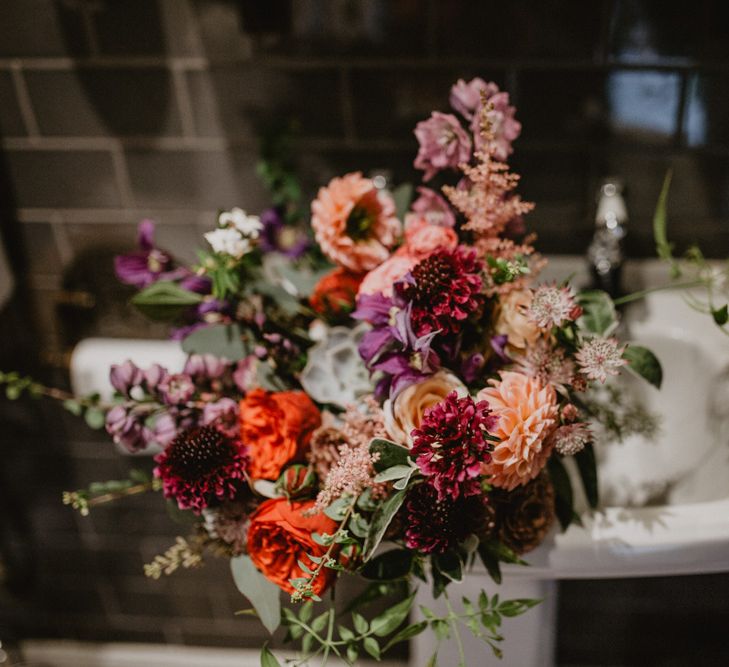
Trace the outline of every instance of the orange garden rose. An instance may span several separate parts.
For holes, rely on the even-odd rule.
[[[270,392],[260,389],[253,389],[240,403],[240,418],[241,439],[247,447],[250,460],[248,473],[252,478],[274,480],[278,478],[284,466],[291,461],[302,459],[310,441],[312,432],[321,425],[321,415],[312,400],[302,391]]]
[[[321,278],[316,285],[312,294],[309,299],[312,309],[320,315],[339,315],[351,312],[354,308],[357,294],[363,275],[353,273],[339,266]]]
[[[321,512],[311,513],[316,501],[290,502],[283,497],[264,501],[251,516],[247,545],[248,553],[253,563],[266,577],[288,593],[295,592],[288,580],[307,576],[297,564],[298,559],[310,566],[312,570],[317,566],[306,557],[309,553],[316,557],[323,556],[328,547],[317,544],[311,537],[312,532],[333,534],[337,528],[337,523]],[[336,571],[330,568],[323,567],[312,584],[313,591],[319,596],[336,578]]]

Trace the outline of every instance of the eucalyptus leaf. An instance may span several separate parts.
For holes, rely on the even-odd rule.
[[[248,556],[242,555],[231,559],[231,569],[235,583],[239,591],[249,600],[259,617],[262,623],[272,635],[281,622],[280,588],[269,580],[257,570]]]
[[[411,475],[414,469],[410,466],[406,465],[395,465],[377,474],[374,480],[376,484],[379,483],[396,480],[408,477]]]
[[[218,324],[201,328],[194,331],[183,340],[182,349],[189,354],[211,354],[217,357],[226,359],[231,362],[241,360],[248,356],[252,350],[248,340],[244,339],[244,331],[238,324]]]
[[[134,296],[131,301],[141,312],[151,319],[163,321],[172,321],[176,319],[187,309],[202,302],[202,295],[184,289],[174,282],[170,281],[158,281],[145,288]]]
[[[628,368],[657,388],[660,389],[663,377],[662,367],[659,360],[651,350],[642,346],[636,345],[629,345],[625,350],[622,357],[628,361]]]
[[[84,420],[89,427],[96,430],[103,428],[105,424],[105,416],[103,411],[98,408],[88,408],[84,414]]]
[[[368,561],[372,556],[382,540],[387,529],[395,515],[400,508],[405,498],[405,491],[397,491],[380,505],[372,517],[370,530],[366,539],[363,551],[362,558],[364,562]]]
[[[369,450],[372,455],[380,455],[374,466],[379,473],[389,468],[400,465],[404,466],[408,464],[409,456],[409,450],[406,448],[394,442],[380,438],[374,438],[370,443]]]

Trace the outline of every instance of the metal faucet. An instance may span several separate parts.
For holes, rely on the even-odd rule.
[[[613,297],[619,296],[621,271],[624,258],[622,240],[625,236],[628,219],[627,211],[623,195],[623,182],[617,178],[606,178],[602,183],[598,192],[594,235],[587,251],[587,255],[595,288],[604,290]]]

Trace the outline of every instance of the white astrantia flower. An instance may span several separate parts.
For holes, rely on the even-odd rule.
[[[249,239],[243,237],[237,229],[233,228],[219,228],[205,234],[204,237],[208,242],[216,253],[226,254],[239,259],[252,250],[252,246]]]
[[[263,226],[258,216],[249,215],[243,210],[237,207],[235,207],[228,211],[221,212],[218,219],[219,226],[223,228],[234,228],[243,236],[252,239],[257,239],[262,231]]]
[[[373,387],[367,370],[358,352],[358,345],[362,335],[370,326],[363,323],[352,329],[340,326],[327,329],[325,333],[320,330],[321,339],[308,352],[308,362],[301,374],[300,381],[305,391],[315,400],[321,403],[328,403],[344,408],[366,394],[372,393]]]

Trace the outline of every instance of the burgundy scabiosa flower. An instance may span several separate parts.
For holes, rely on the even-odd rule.
[[[431,485],[423,483],[412,487],[404,503],[405,543],[408,548],[427,554],[439,554],[447,551],[466,539],[471,534],[478,533],[485,522],[486,514],[485,508],[486,497],[482,495],[463,497],[454,500],[449,497],[439,499],[437,492]]]
[[[497,418],[492,415],[487,401],[474,401],[469,395],[460,399],[454,390],[444,400],[425,411],[420,428],[412,430],[413,445],[411,450],[417,465],[429,484],[435,488],[439,500],[449,498],[454,501],[460,497],[479,494],[482,464],[489,462],[492,445],[488,439],[488,432],[496,426]]]
[[[442,334],[457,333],[463,321],[480,308],[484,301],[482,272],[483,266],[476,256],[475,251],[459,245],[454,251],[437,251],[417,264],[406,278],[396,285],[396,290],[405,301],[412,303],[412,326],[417,336],[422,336],[439,330]]]
[[[245,472],[248,462],[245,446],[236,438],[227,437],[220,429],[209,426],[187,429],[174,438],[165,451],[154,458],[158,465],[154,471],[156,476],[162,480],[163,490],[165,497],[175,499],[180,509],[192,509],[198,514],[204,509],[221,501],[234,498],[245,481]]]

